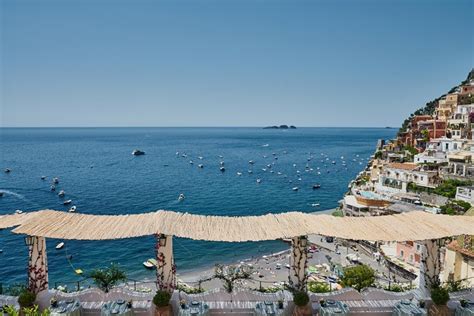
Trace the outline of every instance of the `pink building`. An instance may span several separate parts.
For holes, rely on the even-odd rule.
[[[406,242],[399,242],[397,243],[396,252],[397,258],[401,260],[416,267],[419,267],[421,259],[421,253],[422,249],[420,244],[410,241]]]

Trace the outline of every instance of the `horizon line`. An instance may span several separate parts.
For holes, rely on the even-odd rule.
[[[59,128],[64,129],[85,128],[253,128],[264,129],[265,127],[278,126],[280,125],[269,125],[265,126],[0,126],[0,129],[12,128],[19,128],[17,129],[25,128],[48,129]],[[386,129],[396,129],[399,127],[387,126],[296,126],[296,129],[303,128],[363,128]]]

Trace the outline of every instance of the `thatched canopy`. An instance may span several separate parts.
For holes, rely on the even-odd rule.
[[[411,241],[443,238],[465,234],[474,235],[474,217],[439,215],[416,211],[402,214],[372,217],[338,217],[297,212],[238,217],[197,215],[160,210],[156,212],[125,215],[93,215],[46,210],[28,213],[0,216],[0,229],[15,227],[13,233],[62,239],[95,240],[117,239],[151,235],[159,233],[200,240],[235,242],[250,241],[273,240],[311,234],[318,234],[356,240],[389,241]]]

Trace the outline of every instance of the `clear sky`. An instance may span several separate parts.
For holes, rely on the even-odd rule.
[[[299,126],[399,126],[405,117],[426,102],[442,94],[464,79],[474,63],[473,36],[473,0],[419,0],[393,1],[385,0],[309,1],[191,0],[187,1],[57,0],[1,0],[1,98],[0,125],[5,126],[258,126],[278,124],[293,124]]]

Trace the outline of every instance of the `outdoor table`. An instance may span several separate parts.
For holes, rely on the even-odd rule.
[[[58,301],[57,306],[53,307],[52,306],[49,308],[51,316],[80,316],[81,314],[81,305],[79,301],[71,299],[72,300]]]
[[[460,304],[456,309],[455,314],[455,316],[474,316],[474,302],[470,302],[466,307],[462,307]]]
[[[395,316],[423,316],[427,315],[427,311],[424,309],[419,307],[415,304],[409,301],[403,300],[402,301],[395,305],[394,308],[392,315]]]
[[[132,310],[126,305],[128,305],[126,301],[124,300],[119,300],[115,301],[111,301],[104,304],[101,309],[101,316],[131,316],[133,315]]]
[[[326,300],[324,306],[320,307],[319,311],[319,315],[322,316],[330,316],[335,315],[339,316],[344,315],[349,315],[349,307],[345,304],[343,302],[331,300]]]
[[[284,308],[280,309],[277,302],[265,301],[263,302],[257,302],[255,307],[254,310],[254,315],[259,316],[270,316],[283,315],[285,311],[285,309]]]
[[[181,316],[191,316],[189,315],[196,316],[209,316],[210,314],[209,306],[206,303],[194,301],[189,304],[185,304],[185,308],[182,308],[180,304],[179,309],[178,315]]]

